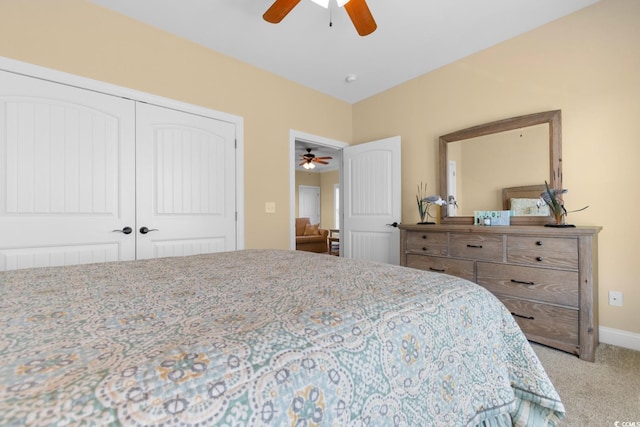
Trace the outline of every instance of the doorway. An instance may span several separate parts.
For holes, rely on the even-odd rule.
[[[332,229],[336,228],[334,210],[334,185],[340,186],[342,148],[349,145],[343,142],[305,133],[300,131],[290,130],[290,163],[291,167],[290,180],[290,216],[291,220],[290,229],[290,248],[295,250],[295,218],[299,216],[298,200],[299,196],[299,185],[317,186],[321,187],[321,195],[323,202],[320,203],[321,209],[320,220],[321,228]],[[329,165],[317,164],[316,168],[309,170],[298,168],[301,159],[300,155],[306,153],[308,148],[311,148],[313,154],[333,157],[327,161]],[[335,183],[333,177],[338,177]]]
[[[401,218],[401,137],[397,136],[358,144],[352,147],[345,143],[291,130],[290,135],[290,206],[291,223],[290,227],[291,249],[295,249],[296,190],[295,167],[300,161],[295,152],[296,142],[316,144],[320,146],[334,148],[340,156],[338,164],[340,180],[340,212],[339,223],[341,231],[340,236],[340,256],[358,259],[366,259],[393,264],[399,264],[399,231],[396,227]],[[370,200],[375,200],[380,203],[371,204]]]

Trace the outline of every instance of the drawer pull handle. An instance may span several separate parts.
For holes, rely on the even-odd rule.
[[[423,240],[424,239],[427,239],[427,235],[422,235]]]
[[[543,244],[543,242],[541,241],[536,241],[535,245],[536,244],[538,246],[542,246]]]
[[[543,257],[538,256],[537,258],[536,256],[536,261],[541,262],[543,261]]]
[[[530,281],[523,281],[512,279],[511,278],[511,282],[514,283],[527,285],[531,286],[535,285],[535,283]]]
[[[467,247],[470,248],[480,248],[480,249],[484,246],[480,245],[477,245],[467,244]]]
[[[445,269],[435,269],[437,268],[430,267],[429,270],[431,271],[443,273],[445,272]]]
[[[516,317],[524,318],[525,319],[530,320],[534,320],[534,317],[532,316],[526,316],[515,313],[512,312],[511,314]]]
[[[422,250],[425,251],[428,249],[426,247],[422,247]]]

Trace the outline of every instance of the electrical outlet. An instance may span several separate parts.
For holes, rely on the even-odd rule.
[[[618,291],[609,291],[609,305],[616,306],[622,306],[623,304],[623,296],[622,292]]]
[[[276,211],[276,209],[275,202],[266,202],[265,207],[265,212],[268,213],[275,213]]]

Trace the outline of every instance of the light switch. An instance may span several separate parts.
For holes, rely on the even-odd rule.
[[[265,212],[268,213],[275,213],[276,211],[276,209],[275,202],[266,202],[265,208]]]

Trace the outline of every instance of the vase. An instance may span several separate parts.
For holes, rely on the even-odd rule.
[[[564,213],[554,213],[555,224],[558,225],[563,225],[565,222],[565,217]]]
[[[565,219],[566,215],[564,213],[558,214],[554,214],[555,223],[549,223],[544,225],[547,227],[564,228],[568,228],[575,227],[575,225],[565,223]]]

